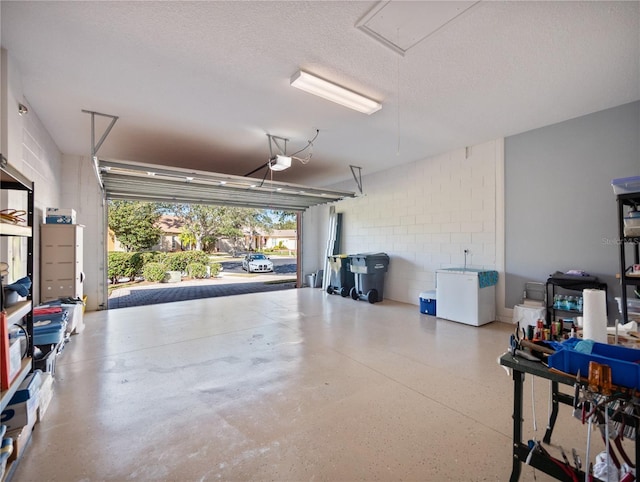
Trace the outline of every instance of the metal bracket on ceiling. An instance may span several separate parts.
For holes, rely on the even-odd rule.
[[[349,165],[350,168],[355,181],[359,190],[360,194],[363,194],[362,184],[361,173],[362,168],[357,166]],[[355,169],[356,170],[357,168],[358,172],[356,173]]]
[[[273,152],[273,145],[280,151],[280,155],[286,156],[286,151],[287,143],[289,139],[269,134],[266,134],[269,140],[269,149],[270,153],[268,161],[257,168],[251,171],[243,176],[247,177],[264,168],[268,167],[273,159],[277,156]],[[282,140],[284,143],[284,148],[277,142]]]
[[[104,188],[100,174],[98,163],[97,153],[111,131],[119,117],[107,114],[86,110],[82,110],[83,113],[87,113],[91,115],[91,156],[94,166],[95,173],[101,188]],[[111,121],[96,144],[95,137],[95,115],[110,118]]]
[[[281,153],[279,154],[286,156],[287,143],[289,139],[268,134],[267,135],[269,139],[270,159],[273,159],[274,155],[272,146],[275,145]],[[282,140],[284,143],[284,148],[277,142]]]

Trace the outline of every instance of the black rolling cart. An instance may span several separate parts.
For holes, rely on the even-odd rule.
[[[548,278],[546,284],[547,325],[554,321],[556,317],[561,313],[565,313],[574,316],[582,316],[583,312],[581,307],[578,303],[561,306],[556,305],[556,295],[562,294],[576,298],[581,296],[582,289],[597,289],[605,291],[605,299],[607,296],[607,284],[598,280],[596,276],[574,276],[561,273],[556,273]]]

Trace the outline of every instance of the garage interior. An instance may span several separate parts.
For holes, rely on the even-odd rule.
[[[73,208],[84,227],[84,332],[73,336],[56,362],[51,402],[10,474],[10,480],[506,480],[516,480],[513,448],[516,377],[498,363],[515,331],[514,312],[529,282],[544,283],[555,271],[584,270],[608,286],[605,304],[609,326],[621,317],[615,297],[621,297],[619,231],[614,179],[640,176],[640,2],[391,2],[1,2],[0,151],[12,169],[33,184],[33,305],[45,300],[39,286],[41,225],[48,207]],[[309,288],[105,311],[105,199],[121,190],[123,197],[176,197],[300,211],[300,276],[325,268],[334,215],[342,216],[341,253],[388,253],[384,300],[373,305]],[[420,293],[435,290],[438,270],[460,268],[496,272],[494,322],[473,326],[420,312]],[[562,404],[548,451],[559,460],[574,447],[584,463],[606,448],[601,437],[591,436],[590,457],[586,448],[587,428]],[[522,441],[543,440],[553,387],[546,379],[525,376]],[[360,113],[291,86],[304,71],[374,101],[374,113]],[[28,273],[24,253],[1,230],[0,261],[11,261],[11,282]],[[523,461],[519,481],[554,480]],[[0,208],[13,208],[18,201],[2,187]],[[627,453],[634,454],[634,441],[624,440]],[[232,190],[231,180],[249,184]]]

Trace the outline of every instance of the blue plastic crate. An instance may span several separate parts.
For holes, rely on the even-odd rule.
[[[548,358],[548,366],[570,374],[577,374],[579,369],[582,378],[587,378],[589,371],[589,362],[591,361],[610,366],[612,373],[612,383],[622,387],[640,389],[640,350],[616,345],[611,345],[594,342],[591,354],[586,354],[573,350],[570,344],[557,351]]]

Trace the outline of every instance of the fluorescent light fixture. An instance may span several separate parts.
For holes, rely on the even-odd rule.
[[[291,79],[291,85],[302,90],[339,104],[365,114],[371,114],[381,109],[382,105],[378,102],[368,98],[362,95],[310,74],[304,71],[300,70]]]
[[[291,167],[292,158],[287,156],[279,155],[269,161],[269,166],[271,170],[277,171],[281,171]]]

